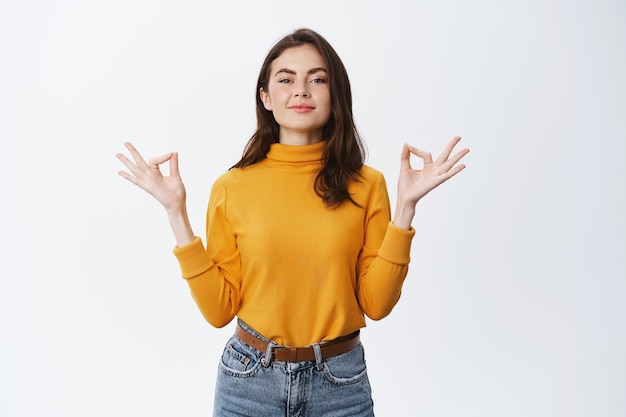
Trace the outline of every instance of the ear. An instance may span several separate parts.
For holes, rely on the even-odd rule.
[[[259,92],[261,101],[262,101],[266,110],[271,111],[272,111],[271,99],[270,98],[269,94],[262,88],[260,88]]]

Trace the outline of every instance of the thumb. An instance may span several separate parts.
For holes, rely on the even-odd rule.
[[[409,170],[411,169],[410,160],[410,152],[408,144],[404,143],[402,148],[400,164],[401,170]]]
[[[171,153],[171,157],[169,163],[170,172],[170,176],[175,177],[180,177],[178,163],[178,152]]]

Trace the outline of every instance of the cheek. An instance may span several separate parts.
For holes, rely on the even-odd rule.
[[[328,90],[324,92],[324,100],[328,108],[329,107],[330,109],[331,105],[331,95],[329,90]]]
[[[325,101],[327,109],[329,115],[329,117],[332,112],[332,102],[330,92],[327,92],[326,96],[325,97]]]

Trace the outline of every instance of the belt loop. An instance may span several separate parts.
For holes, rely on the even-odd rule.
[[[274,346],[276,346],[276,343],[272,341],[269,341],[267,347],[265,354],[261,361],[264,367],[269,367],[270,363],[271,363],[273,350]]]
[[[312,345],[314,350],[316,363],[317,370],[319,371],[323,370],[324,366],[323,363],[323,359],[320,345],[319,343],[315,343]]]

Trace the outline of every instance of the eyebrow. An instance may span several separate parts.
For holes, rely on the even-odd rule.
[[[318,72],[322,72],[327,73],[326,69],[322,67],[317,67],[311,69],[307,71],[307,75],[311,75],[316,73]],[[296,75],[296,73],[293,69],[283,68],[277,71],[276,70],[275,76],[281,73],[284,73]]]

